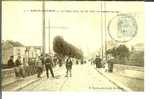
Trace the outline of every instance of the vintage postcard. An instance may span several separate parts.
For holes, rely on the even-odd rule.
[[[144,92],[144,1],[72,1],[67,1],[33,0],[4,0],[2,3],[2,40],[1,44],[2,46],[2,91],[74,91],[72,92],[81,91],[122,92]]]

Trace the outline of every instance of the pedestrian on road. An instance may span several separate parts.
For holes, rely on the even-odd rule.
[[[15,62],[15,64],[17,68],[16,67],[18,74],[19,72],[19,76],[22,76],[24,79],[25,75],[24,76],[25,72],[24,74],[24,68],[21,61],[21,56],[18,56]]]
[[[53,67],[53,63],[51,57],[48,55],[46,55],[45,63],[46,73],[48,79],[49,77],[49,70],[51,74],[54,79],[54,75],[52,67]]]
[[[108,61],[108,72],[113,72],[113,69],[114,59],[115,58],[111,57],[110,58]]]
[[[45,60],[43,54],[41,54],[40,59],[43,65],[45,64]]]
[[[67,68],[66,74],[66,76],[67,78],[69,73],[71,78],[72,74],[72,71],[71,73],[72,67],[72,63],[73,65],[71,58],[69,56],[68,59],[66,61],[66,70]]]
[[[96,56],[95,60],[96,68],[101,68],[102,67],[101,60],[100,56]]]
[[[106,60],[104,64],[105,70],[105,72],[108,72],[108,64]]]

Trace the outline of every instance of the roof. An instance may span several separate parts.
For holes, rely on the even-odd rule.
[[[2,44],[2,45],[14,47],[21,47],[25,46],[21,43],[16,41],[8,40],[7,41],[3,41]]]

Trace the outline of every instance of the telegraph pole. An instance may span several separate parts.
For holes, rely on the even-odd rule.
[[[105,34],[105,58],[107,61],[107,54],[106,56],[107,46],[107,38],[106,27],[107,29],[106,24],[106,12],[104,12],[104,28],[105,32],[104,30]],[[104,0],[104,11],[106,11],[106,2]]]
[[[48,37],[49,41],[49,54],[51,54],[50,47],[50,18],[48,23],[49,31],[49,37],[48,35],[49,39]]]
[[[45,0],[43,0],[42,5],[42,31],[43,29],[42,34],[42,53],[44,57],[45,55]]]
[[[100,18],[101,22],[100,26],[101,34],[101,50],[102,58],[103,60],[103,55],[104,57],[103,52],[103,31],[102,26],[103,28],[102,19],[102,0],[101,3],[101,20]]]

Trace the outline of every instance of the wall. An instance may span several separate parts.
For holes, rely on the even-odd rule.
[[[9,69],[2,69],[2,73],[1,71],[2,75],[2,86],[4,86],[15,81],[16,79],[15,75],[14,70],[13,68]]]
[[[118,64],[114,64],[113,67],[113,73],[126,77],[133,78],[141,80],[144,80],[144,67],[135,66],[125,65]]]
[[[118,64],[114,64],[113,68],[113,72],[118,72],[126,70],[131,70],[140,71],[144,72],[144,67],[134,66],[126,65]]]

